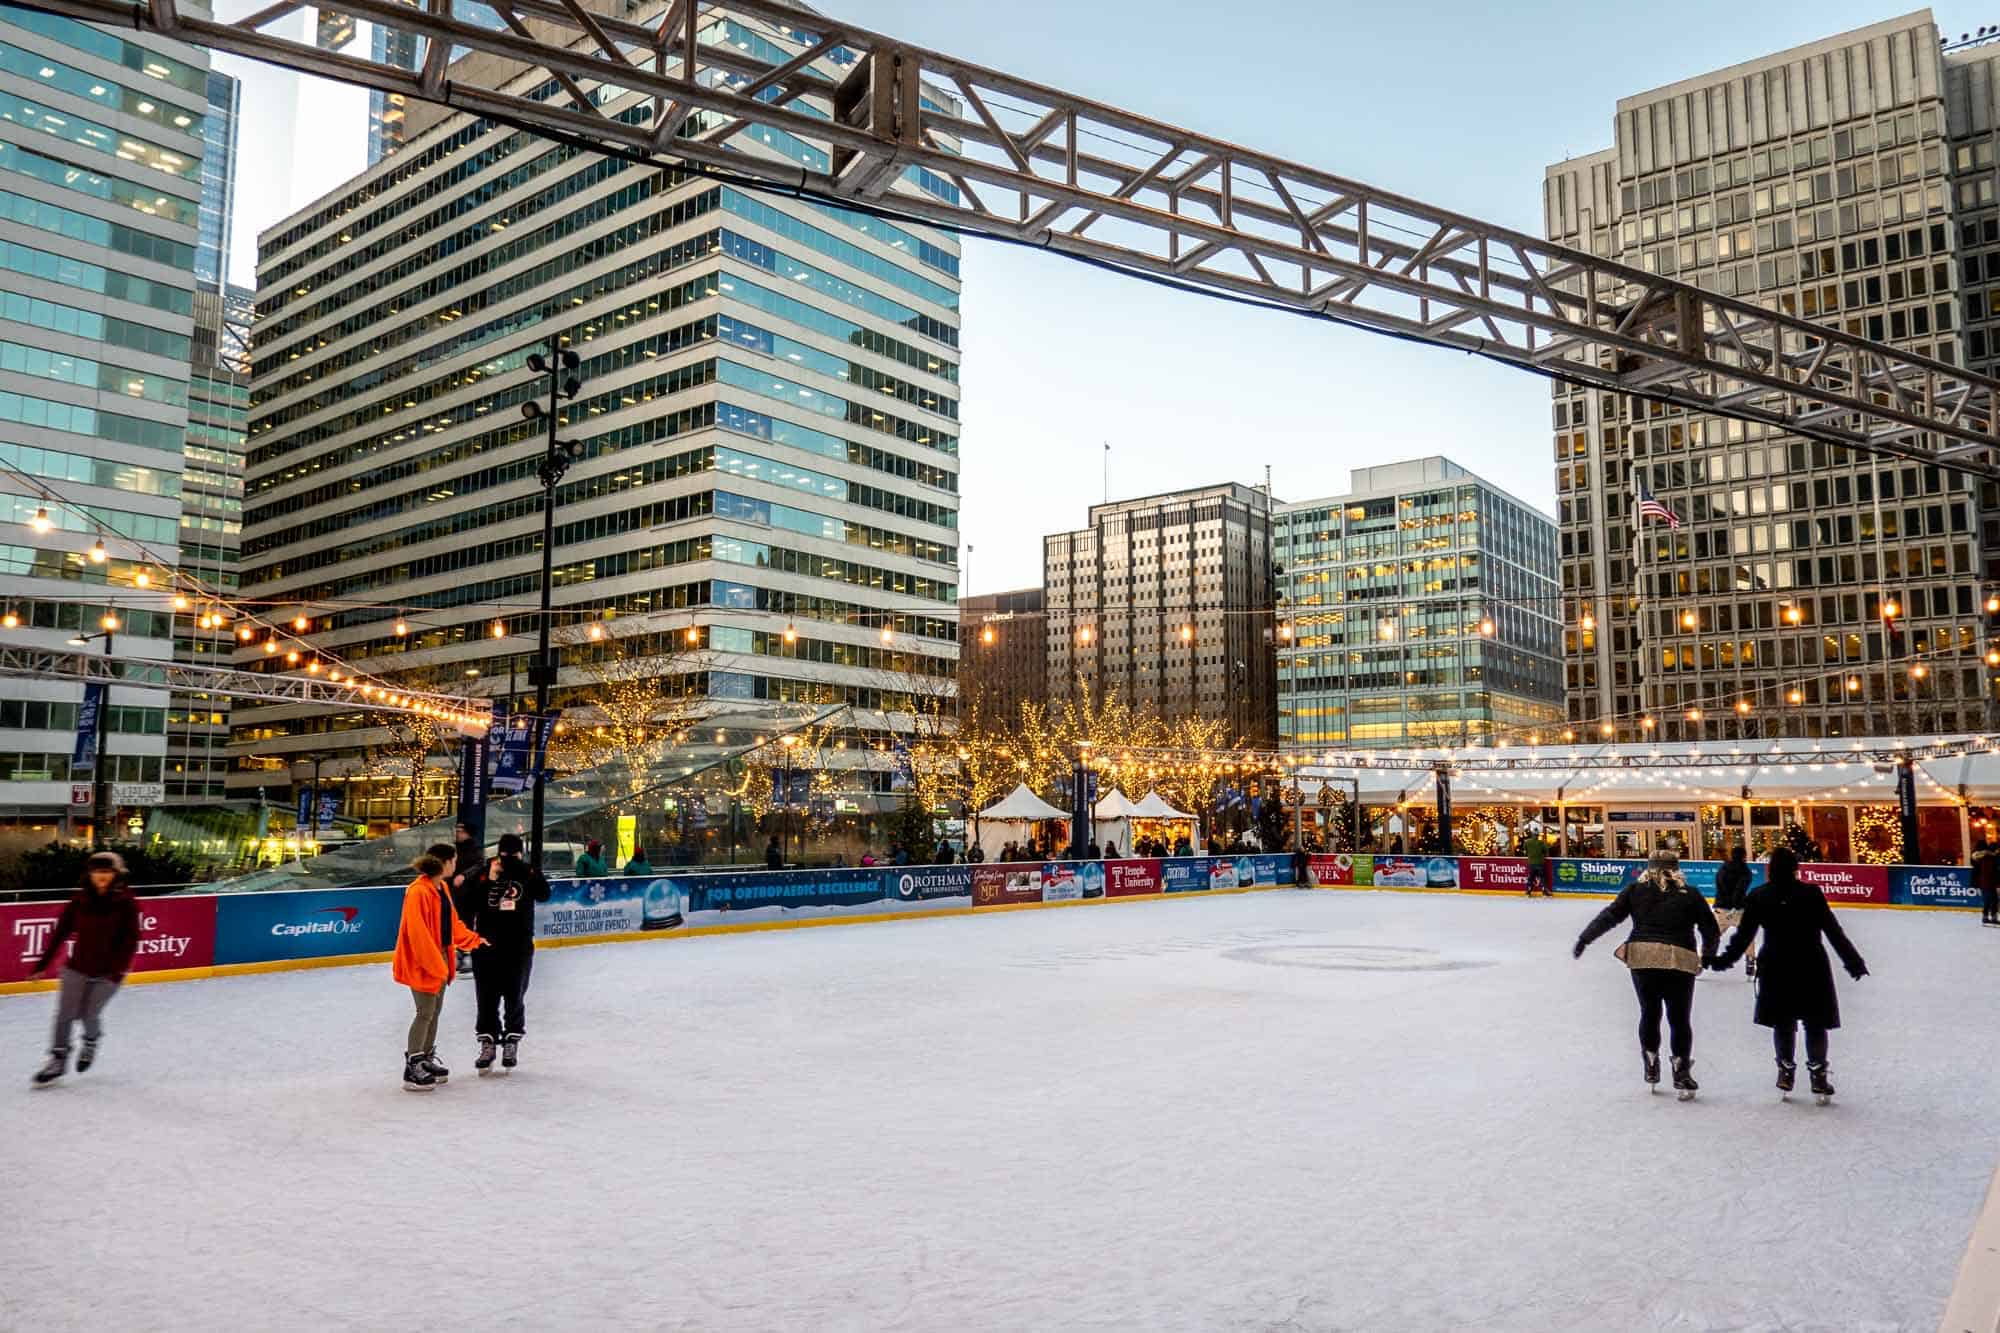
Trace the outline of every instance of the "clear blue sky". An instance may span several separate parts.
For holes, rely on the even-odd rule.
[[[1687,0],[1669,7],[1592,3],[1324,4],[1243,0],[1224,6],[1033,0],[991,5],[913,0],[822,0],[822,8],[852,22],[1071,91],[1531,232],[1540,232],[1540,183],[1546,163],[1608,146],[1616,98],[1906,12],[1894,6],[1839,0],[1757,7],[1715,0]],[[1039,583],[1041,534],[1079,525],[1102,492],[1102,442],[1111,443],[1111,494],[1122,497],[1225,480],[1260,481],[1268,464],[1281,500],[1339,493],[1352,466],[1443,452],[1551,513],[1554,497],[1545,382],[1459,355],[1164,291],[1051,256],[971,240],[963,264],[962,528],[973,592]],[[1961,6],[1935,11],[1950,35],[1992,19]],[[245,170],[258,162],[255,106],[245,106]],[[241,218],[254,231],[275,219]]]

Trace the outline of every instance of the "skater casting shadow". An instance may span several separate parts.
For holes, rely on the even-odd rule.
[[[1823,1105],[1833,1094],[1828,1065],[1828,1032],[1840,1026],[1837,993],[1822,937],[1832,946],[1855,981],[1868,974],[1864,961],[1836,919],[1819,887],[1799,881],[1797,857],[1781,847],[1768,856],[1766,884],[1746,896],[1741,922],[1726,949],[1710,963],[1717,972],[1726,971],[1749,949],[1760,928],[1765,941],[1759,954],[1754,1022],[1772,1028],[1779,1090],[1788,1094],[1795,1083],[1797,1027],[1804,1024],[1809,1075],[1813,1092]]]
[[[1689,887],[1679,870],[1679,858],[1671,852],[1657,852],[1640,878],[1626,888],[1588,924],[1574,945],[1573,956],[1579,958],[1590,943],[1629,917],[1632,931],[1615,955],[1628,966],[1640,1008],[1639,1034],[1645,1081],[1656,1087],[1660,1077],[1659,1050],[1662,1008],[1671,1031],[1673,1084],[1682,1101],[1692,1099],[1699,1087],[1691,1075],[1693,1035],[1690,1016],[1696,978],[1705,960],[1714,959],[1719,932],[1714,914],[1701,894]],[[1694,949],[1697,930],[1703,943],[1699,955]]]

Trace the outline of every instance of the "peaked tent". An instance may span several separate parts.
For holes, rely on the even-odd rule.
[[[977,814],[977,842],[989,860],[997,859],[999,850],[1009,841],[1024,842],[1031,836],[1035,825],[1052,821],[1067,822],[1068,814],[1035,796],[1023,783],[1007,796]]]
[[[1093,837],[1102,847],[1114,845],[1128,853],[1132,843],[1131,819],[1137,808],[1118,788],[1113,787],[1110,792],[1098,801],[1093,811]]]
[[[1182,835],[1198,847],[1200,840],[1198,821],[1191,815],[1177,810],[1166,802],[1156,791],[1151,791],[1134,806],[1129,822],[1131,836],[1150,838],[1170,846]]]

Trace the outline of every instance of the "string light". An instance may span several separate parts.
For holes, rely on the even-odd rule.
[[[697,645],[699,642],[699,631],[698,627],[694,625],[690,625],[687,629],[685,634],[686,642],[691,645]]]
[[[1989,614],[2000,614],[2000,594],[1989,594],[1984,603],[1985,611]]]
[[[1735,709],[1739,715],[1748,715],[1751,711],[1752,706],[1749,700],[1745,699],[1741,699],[1736,702]]]
[[[149,574],[144,568],[133,572],[133,583],[135,587],[143,589],[150,587],[151,579]]]
[[[1395,638],[1395,627],[1392,621],[1382,621],[1378,628],[1378,637],[1386,641]]]
[[[29,524],[32,530],[39,534],[47,533],[52,528],[52,521],[45,505],[38,507]]]
[[[1788,624],[1795,625],[1802,623],[1804,616],[1803,608],[1789,604],[1784,609],[1784,619]]]
[[[254,637],[254,632],[249,626],[239,628],[238,635],[241,642],[250,642]]]
[[[1587,632],[1592,631],[1596,628],[1596,619],[1590,610],[1586,609],[1582,614],[1579,623],[1581,629]]]
[[[267,656],[276,654],[278,650],[278,646],[275,639],[267,639],[263,645],[263,651]]]
[[[996,633],[993,626],[989,625],[983,628],[981,635],[981,641],[985,644],[993,644],[996,640]]]
[[[588,627],[587,636],[590,640],[594,641],[602,639],[604,632],[603,628],[600,624],[593,623]]]
[[[1193,626],[1185,623],[1180,628],[1179,633],[1180,641],[1185,644],[1192,642],[1194,633]]]
[[[505,638],[507,631],[504,621],[496,620],[491,624],[491,636],[496,639]]]
[[[881,641],[885,643],[891,643],[893,636],[891,626],[886,624],[881,627],[880,635]]]
[[[393,631],[397,637],[403,637],[407,636],[409,629],[406,621],[399,617],[394,624]]]
[[[1686,709],[1685,718],[1691,722],[1699,722],[1702,718],[1703,714],[1701,709],[1697,706]]]
[[[1788,693],[1787,698],[1790,703],[1796,705],[1803,702],[1803,692],[1797,688],[1793,688]]]
[[[1680,618],[1681,625],[1684,629],[1693,630],[1698,627],[1698,615],[1693,609],[1682,611]]]
[[[1899,604],[1893,597],[1884,601],[1881,606],[1881,614],[1884,619],[1893,619],[1902,613]]]
[[[106,613],[100,620],[101,628],[107,631],[114,631],[119,628],[119,619],[114,613]]]
[[[10,607],[0,619],[0,625],[7,629],[13,629],[19,627],[20,621],[18,613]]]
[[[176,611],[185,611],[190,608],[190,604],[189,600],[185,595],[177,593],[172,600],[172,605]]]
[[[96,540],[89,553],[89,559],[92,563],[102,564],[108,560],[108,551],[101,537]]]
[[[1086,625],[1081,627],[1078,632],[1079,641],[1084,644],[1088,644],[1091,640],[1092,636],[1092,631],[1090,627]]]
[[[1918,663],[1909,668],[1909,674],[1912,679],[1921,681],[1926,678],[1929,673],[1928,667],[1922,663]]]
[[[1482,636],[1491,637],[1496,631],[1495,622],[1490,618],[1482,618],[1478,625],[1478,633]]]

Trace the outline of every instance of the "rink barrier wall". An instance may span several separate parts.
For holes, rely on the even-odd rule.
[[[1975,1225],[1939,1327],[1941,1333],[2000,1333],[2000,1172],[1996,1172]]]
[[[536,909],[536,941],[544,947],[745,932],[871,921],[894,921],[1033,908],[1152,901],[1293,886],[1296,861],[1291,855],[1253,853],[1231,856],[809,870],[754,870],[552,881],[550,901]],[[141,903],[142,939],[130,981],[180,980],[388,961],[398,932],[404,885],[144,899]],[[27,972],[50,937],[63,903],[0,904],[0,996],[54,988],[53,979],[30,980]]]

